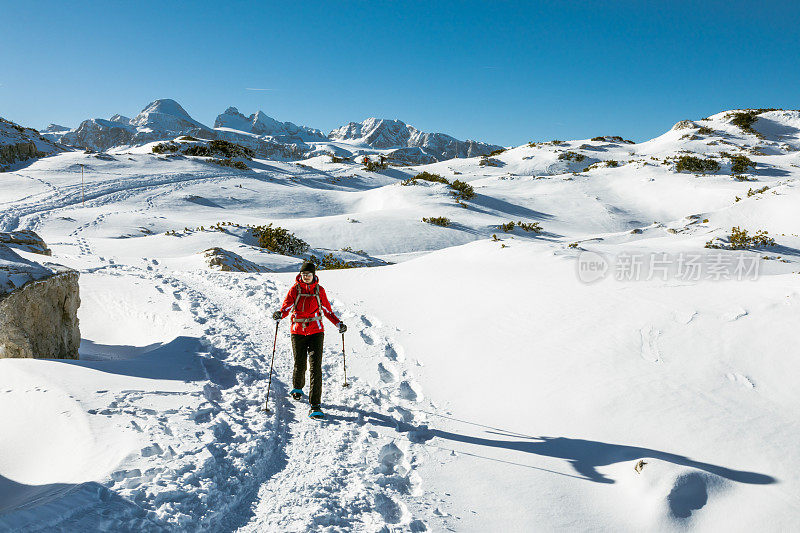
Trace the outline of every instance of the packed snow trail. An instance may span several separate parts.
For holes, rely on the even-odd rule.
[[[408,422],[423,423],[409,408],[424,400],[418,386],[402,378],[402,362],[395,361],[398,349],[366,317],[358,318],[335,300],[334,309],[351,327],[349,337],[358,332],[371,343],[356,344],[349,357],[371,357],[381,373],[381,385],[373,388],[351,370],[351,388],[343,389],[340,335],[329,331],[323,359],[324,384],[323,407],[330,418],[323,422],[307,419],[307,404],[290,400],[286,380],[291,376],[292,356],[285,320],[279,332],[270,400],[272,415],[263,414],[275,322],[268,318],[288,288],[264,275],[166,271],[150,260],[145,268],[105,261],[106,267],[83,275],[84,284],[104,276],[149,283],[174,299],[173,312],[190,314],[203,331],[201,338],[180,337],[168,345],[196,355],[174,361],[143,357],[143,372],[159,373],[158,363],[178,365],[188,386],[183,390],[113,389],[97,390],[99,404],[87,410],[89,415],[114,419],[146,440],[137,456],[130,456],[102,484],[86,484],[56,496],[54,504],[0,516],[0,525],[22,531],[101,529],[120,531],[198,530],[301,531],[324,529],[331,531],[376,531],[396,526],[421,531],[428,527],[411,512],[425,501],[421,480],[411,465],[414,460]],[[75,365],[93,367],[94,361],[78,361]],[[161,359],[175,354],[165,350]]]

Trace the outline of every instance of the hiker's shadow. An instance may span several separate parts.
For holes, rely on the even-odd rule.
[[[495,430],[489,432],[508,438],[503,440],[471,436],[437,429],[429,429],[427,425],[414,425],[397,418],[372,411],[343,406],[330,406],[338,410],[352,413],[352,416],[331,415],[330,420],[335,423],[346,422],[362,424],[368,422],[393,429],[415,443],[424,443],[436,437],[447,440],[492,448],[511,450],[543,456],[563,459],[571,464],[574,470],[584,479],[599,483],[614,483],[615,481],[598,472],[597,468],[621,462],[649,458],[660,460],[705,471],[736,482],[751,484],[771,484],[778,481],[771,476],[759,473],[732,469],[723,466],[697,461],[681,455],[647,448],[580,439],[544,436],[536,437]]]

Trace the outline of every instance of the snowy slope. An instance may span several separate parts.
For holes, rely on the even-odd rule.
[[[800,152],[795,150],[798,112],[768,111],[757,115],[749,132],[732,123],[728,112],[684,123],[645,143],[631,144],[610,137],[519,146],[498,154],[367,173],[359,163],[316,156],[298,163],[256,157],[245,171],[212,165],[204,157],[152,155],[150,145],[112,150],[110,156],[68,151],[2,175],[0,231],[34,229],[52,248],[54,261],[81,270],[81,360],[0,360],[0,530],[485,531],[576,530],[795,530],[800,522],[797,443],[800,400],[793,382],[800,368],[792,349],[800,307],[800,181]],[[269,223],[286,228],[309,243],[314,253],[393,262],[389,266],[318,272],[336,312],[350,326],[345,338],[349,389],[343,388],[342,338],[326,324],[323,406],[331,418],[321,425],[306,418],[306,405],[291,401],[289,325],[279,325],[269,417],[260,412],[266,393],[276,324],[267,318],[289,289],[302,258],[265,252],[244,227]],[[738,252],[704,247],[708,241],[725,242],[733,226],[770,232],[777,245]],[[201,252],[213,247],[229,250],[266,273],[217,272],[209,268]],[[461,208],[443,183],[400,184],[423,170],[470,183],[477,194]],[[706,175],[676,171],[677,157],[687,154],[719,162],[720,170]],[[711,267],[738,262],[757,265],[757,276],[714,280]],[[667,260],[667,272],[642,268],[637,280],[625,279],[625,259]],[[696,280],[675,271],[685,258],[695,258],[706,270]],[[741,181],[731,177],[732,154],[752,160]],[[509,221],[541,224],[542,233],[500,227]],[[587,264],[606,267],[604,278],[586,284]],[[447,228],[421,222],[432,215],[452,219]],[[329,141],[347,151],[349,142]]]

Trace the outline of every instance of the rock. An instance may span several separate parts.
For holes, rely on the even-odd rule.
[[[80,340],[80,334],[77,313],[80,302],[77,271],[57,264],[35,262],[24,258],[5,245],[0,245],[0,358],[46,358],[77,359]]]
[[[37,130],[21,126],[13,122],[0,118],[0,169],[3,165],[29,159],[42,157],[62,149],[52,142],[42,137]]]
[[[213,269],[224,271],[245,272],[270,272],[267,268],[247,260],[235,253],[218,247],[213,247],[202,252],[208,266]]]
[[[47,246],[43,239],[37,234],[30,230],[22,230],[11,232],[0,232],[0,243],[7,245],[7,246],[28,252],[51,256],[52,252]]]

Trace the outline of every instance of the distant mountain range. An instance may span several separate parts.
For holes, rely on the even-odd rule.
[[[148,104],[133,120],[118,114],[108,119],[97,118],[85,120],[75,130],[51,123],[41,134],[43,138],[68,146],[99,151],[162,140],[169,140],[186,135],[204,139],[221,139],[246,145],[264,157],[286,157],[296,159],[328,152],[340,155],[345,152],[355,155],[381,150],[391,160],[413,164],[428,163],[460,157],[473,157],[487,154],[502,147],[472,140],[461,141],[443,133],[425,133],[399,120],[369,118],[360,123],[352,122],[326,135],[318,129],[277,120],[260,111],[245,117],[236,107],[230,107],[216,117],[213,129],[195,120],[173,99],[161,99]]]

